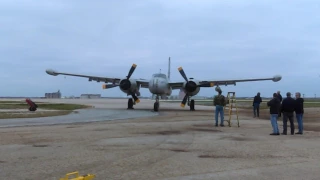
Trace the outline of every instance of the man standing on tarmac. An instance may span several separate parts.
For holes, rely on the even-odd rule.
[[[291,93],[289,92],[287,92],[287,98],[284,99],[282,103],[281,110],[281,111],[283,114],[283,135],[287,135],[287,122],[289,118],[290,123],[291,135],[294,135],[294,125],[293,116],[295,108],[295,100],[291,97]]]
[[[260,93],[259,91],[255,97],[254,96],[253,105],[254,117],[259,117],[259,114],[260,104],[262,101],[261,96],[260,98]]]
[[[300,92],[296,92],[295,94],[296,98],[295,103],[295,109],[296,117],[298,125],[298,130],[300,130],[296,133],[294,134],[301,134],[302,136],[303,132],[303,119],[304,109],[303,102],[304,104],[304,100],[305,99],[301,98],[301,94]]]
[[[277,91],[277,96],[280,102],[281,103],[283,99],[281,93],[280,95],[280,91]]]
[[[221,121],[220,126],[223,127],[224,125],[224,106],[226,105],[226,101],[224,96],[222,94],[222,89],[221,91],[220,87],[216,87],[216,89],[215,89],[218,93],[219,94],[214,97],[214,101],[213,103],[215,107],[216,105],[215,112],[215,125],[217,128],[218,124],[218,115],[220,112],[220,119]]]
[[[279,132],[277,121],[278,116],[279,114],[280,106],[280,102],[276,93],[273,94],[273,99],[268,102],[267,103],[267,104],[270,108],[270,116],[271,124],[273,129],[273,133],[269,134],[272,135],[280,135]]]
[[[280,102],[281,105],[283,99],[281,93],[280,95],[280,91],[277,91],[277,96]],[[279,110],[279,116],[277,117],[281,117],[281,110]]]

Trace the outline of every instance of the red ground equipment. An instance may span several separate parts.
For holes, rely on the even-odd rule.
[[[27,104],[31,107],[29,107],[29,111],[36,111],[38,106],[32,101],[28,98],[26,100]]]

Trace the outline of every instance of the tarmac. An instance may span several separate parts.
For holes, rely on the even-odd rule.
[[[5,127],[13,127],[26,126],[49,125],[66,124],[83,123],[103,121],[113,120],[126,119],[136,118],[143,117],[149,117],[154,116],[159,114],[154,112],[148,111],[139,111],[130,110],[126,111],[122,110],[95,109],[80,109],[82,110],[77,110],[70,114],[62,116],[57,116],[38,118],[26,118],[6,119],[2,119],[0,122],[0,128]]]
[[[94,100],[74,100],[64,99],[62,100],[46,100],[52,102],[60,102],[77,103],[91,105],[96,109],[92,112],[109,111],[118,112],[117,118],[125,118],[125,113],[148,114],[143,117],[137,117],[129,119],[108,120],[101,115],[97,116],[106,121],[52,125],[40,125],[32,127],[20,127],[0,128],[0,174],[2,179],[44,180],[42,179],[57,180],[72,171],[79,171],[81,175],[89,173],[97,175],[95,179],[164,179],[168,180],[187,179],[243,179],[247,180],[254,179],[295,179],[299,180],[304,179],[313,180],[320,179],[320,158],[319,129],[306,129],[303,135],[270,136],[271,126],[268,120],[252,118],[252,114],[240,114],[240,127],[233,121],[232,127],[213,127],[213,107],[205,106],[196,106],[196,111],[189,111],[189,107],[181,108],[179,103],[169,103],[161,102],[159,112],[156,116],[152,110],[154,101],[142,99],[140,103],[134,106],[135,110],[126,110],[127,100],[104,99]],[[306,122],[306,127],[320,123],[317,121]],[[282,124],[279,120],[279,129],[282,129]]]
[[[134,110],[126,110],[127,99],[118,99],[114,101],[114,99],[34,99],[35,102],[65,103],[80,104],[89,105],[95,108],[89,109],[85,109],[77,110],[72,113],[68,115],[50,117],[36,118],[20,118],[10,119],[10,121],[6,121],[3,118],[0,122],[0,128],[5,127],[35,126],[40,125],[50,125],[65,124],[80,123],[95,122],[113,120],[128,119],[132,119],[142,117],[149,117],[159,115],[159,113],[152,110],[152,106],[148,108],[146,105],[154,101],[147,99],[142,99],[143,102],[137,105]],[[164,103],[166,104],[165,108],[180,106],[176,103],[172,104]],[[27,110],[22,109],[18,112],[23,113],[31,113]],[[40,103],[38,111],[43,111],[41,109],[41,105]],[[6,112],[11,111],[19,111],[15,109],[16,110],[5,110]],[[13,99],[2,99],[8,101]],[[15,101],[23,101],[18,99]],[[188,106],[184,109],[188,110]],[[205,108],[209,107],[202,107]]]
[[[33,101],[38,102],[65,103],[83,104],[95,107],[91,109],[83,109],[77,110],[72,113],[68,115],[48,117],[38,118],[16,118],[8,120],[4,119],[0,122],[0,128],[5,127],[35,126],[40,125],[52,125],[63,124],[82,123],[103,121],[112,120],[126,119],[130,119],[142,117],[149,117],[158,115],[158,113],[150,110],[141,109],[131,110],[125,110],[124,112],[125,108],[121,109],[119,106],[115,106],[111,107],[106,102],[110,101],[103,99],[49,99],[36,99]],[[3,111],[9,112],[12,111],[19,111],[19,113],[30,113],[28,110],[22,109],[19,110],[16,109],[12,110],[0,110],[0,112]],[[127,99],[120,99],[113,102],[123,102],[124,107],[125,107]],[[38,111],[51,111],[49,110],[41,110],[41,105],[40,103]],[[13,99],[2,99],[8,101]],[[16,101],[21,101],[20,99],[16,99]],[[150,101],[149,99],[145,101]]]

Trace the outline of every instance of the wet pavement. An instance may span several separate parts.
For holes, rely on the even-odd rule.
[[[101,109],[97,109],[85,109],[77,110],[76,113],[72,113],[68,115],[58,116],[47,117],[33,118],[27,118],[5,119],[0,119],[0,127],[11,127],[28,126],[47,125],[66,124],[77,123],[94,122],[112,120],[127,119],[132,118],[149,117],[158,115],[158,113],[150,111],[144,110],[119,110]]]

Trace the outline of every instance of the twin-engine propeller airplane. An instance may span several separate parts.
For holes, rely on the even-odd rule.
[[[121,91],[133,97],[128,100],[128,108],[133,106],[132,98],[134,99],[135,103],[141,102],[137,96],[140,96],[139,88],[148,88],[152,95],[156,95],[156,101],[154,104],[154,111],[159,111],[159,97],[164,98],[171,95],[172,91],[176,89],[180,89],[184,91],[185,95],[181,103],[181,107],[184,107],[187,101],[191,111],[194,107],[194,100],[190,106],[190,97],[194,96],[199,93],[201,87],[210,87],[222,85],[236,85],[237,82],[260,81],[267,80],[271,80],[275,82],[280,81],[282,77],[279,74],[271,78],[249,79],[222,80],[196,80],[192,78],[188,79],[182,67],[179,67],[178,70],[185,81],[173,82],[170,81],[170,57],[169,62],[168,75],[161,73],[156,73],[152,75],[151,79],[148,80],[144,79],[136,79],[130,78],[136,68],[137,64],[133,64],[126,78],[120,78],[102,77],[86,75],[58,72],[51,69],[47,69],[46,73],[53,76],[62,75],[74,76],[87,78],[91,81],[110,83],[102,85],[103,89],[106,89],[115,87],[119,87]]]

